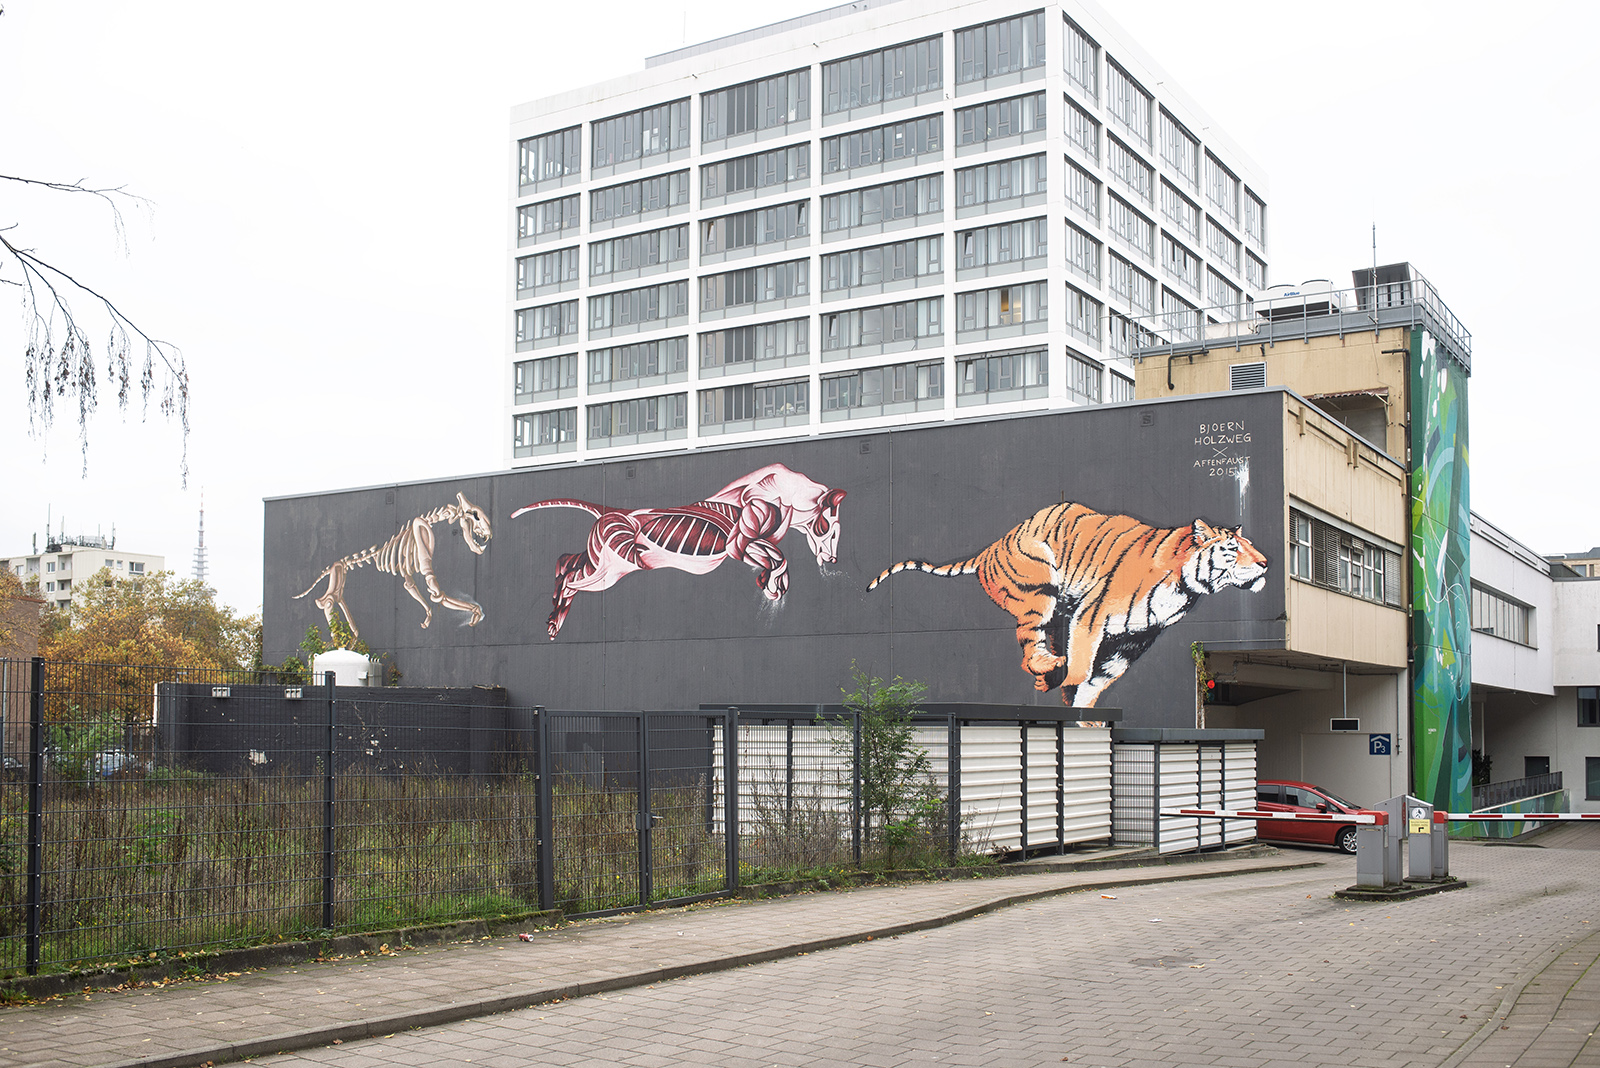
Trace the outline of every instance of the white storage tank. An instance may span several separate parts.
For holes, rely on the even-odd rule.
[[[314,678],[320,682],[323,673],[331,673],[334,677],[334,684],[340,686],[368,686],[371,662],[368,656],[349,650],[337,649],[318,654],[312,658],[312,670]]]

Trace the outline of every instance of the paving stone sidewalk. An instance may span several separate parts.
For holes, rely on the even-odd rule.
[[[725,902],[579,922],[533,934],[531,942],[510,936],[406,950],[386,955],[269,968],[232,977],[71,995],[37,1005],[0,1008],[0,1064],[22,1068],[199,1065],[425,1027],[547,1002],[761,962],[942,925],[1026,900],[1078,891],[1296,869],[1325,863],[1322,855],[1305,852],[1273,858],[1233,857],[1180,865],[1034,874],[815,893],[774,900]],[[1330,873],[1330,890],[1343,875]]]

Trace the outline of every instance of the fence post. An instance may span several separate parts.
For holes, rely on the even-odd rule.
[[[1066,853],[1065,808],[1065,725],[1059,720],[1056,725],[1056,814],[1057,854]]]
[[[1152,758],[1152,794],[1151,799],[1152,847],[1159,856],[1161,848],[1161,820],[1160,811],[1165,806],[1161,791],[1162,742],[1154,740],[1151,744]]]
[[[30,702],[30,769],[29,774],[26,927],[26,972],[31,975],[38,974],[41,952],[42,856],[42,813],[44,765],[43,720],[44,701],[43,696],[44,660],[36,655],[31,663]]]
[[[723,732],[724,766],[723,771],[724,787],[724,807],[726,888],[730,892],[736,892],[740,885],[741,813],[739,803],[738,736],[738,710],[731,706],[725,714]],[[790,787],[792,791],[792,772]]]
[[[323,759],[324,769],[322,925],[325,930],[334,927],[335,863],[335,809],[336,787],[334,764],[336,756],[336,725],[335,674],[331,671],[324,674],[325,686],[326,726]]]
[[[537,873],[540,908],[548,911],[556,909],[555,886],[555,865],[553,833],[553,790],[550,734],[547,710],[542,706],[535,706],[538,753],[537,758]]]
[[[637,821],[639,861],[639,904],[646,907],[653,898],[653,867],[651,790],[648,742],[648,713],[639,711],[637,737],[638,745],[638,810]]]
[[[947,801],[948,847],[951,863],[955,864],[958,859],[960,840],[960,723],[954,714],[949,714],[947,728]]]
[[[1029,846],[1028,832],[1029,812],[1028,804],[1029,784],[1028,745],[1028,727],[1026,722],[1019,722],[1019,730],[1020,796],[1019,800],[1020,816],[1020,825],[1021,859],[1026,859]]]
[[[853,862],[857,867],[861,866],[863,842],[862,780],[862,756],[861,715],[859,709],[851,712],[852,718],[852,836]]]

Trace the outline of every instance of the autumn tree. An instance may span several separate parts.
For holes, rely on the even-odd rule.
[[[110,572],[102,568],[76,589],[72,608],[50,610],[41,642],[41,655],[52,660],[87,663],[221,669],[247,668],[256,660],[260,625],[257,616],[238,617],[231,608],[216,602],[214,591],[198,580],[177,580],[171,571],[153,572],[137,580],[113,578]]]

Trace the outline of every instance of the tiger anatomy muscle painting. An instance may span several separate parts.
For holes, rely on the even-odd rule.
[[[944,564],[909,559],[886,568],[868,587],[870,591],[896,573],[912,570],[940,576],[976,575],[987,595],[1016,619],[1016,636],[1023,653],[1022,668],[1034,677],[1035,688],[1043,692],[1060,686],[1065,704],[1089,708],[1168,627],[1183,617],[1201,596],[1233,586],[1256,592],[1264,588],[1269,561],[1237,529],[1215,528],[1202,519],[1174,528],[1155,528],[1124,515],[1104,515],[1077,503],[1044,507],[972,558]]]
[[[803,531],[820,568],[836,561],[840,529],[838,512],[846,491],[830,489],[781,464],[771,464],[741,477],[704,500],[687,505],[624,510],[569,498],[546,499],[515,510],[510,518],[545,508],[569,508],[587,512],[596,518],[583,551],[559,557],[547,631],[550,640],[557,638],[577,593],[603,591],[634,571],[671,568],[699,575],[708,573],[729,559],[743,562],[756,571],[758,585],[767,600],[780,601],[789,587],[788,564],[778,544],[791,527]]]

